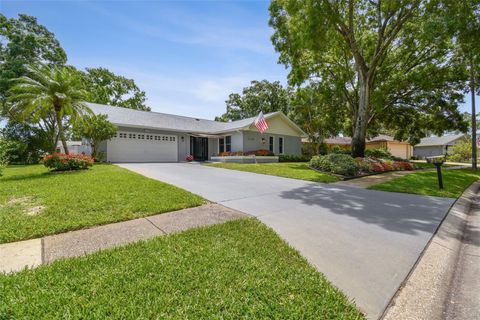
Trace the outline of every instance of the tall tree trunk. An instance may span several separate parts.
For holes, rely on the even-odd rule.
[[[473,170],[477,170],[477,140],[476,133],[477,129],[476,122],[476,117],[475,94],[475,87],[476,89],[475,81],[476,79],[473,59],[471,59],[470,62],[470,83],[471,97],[472,119],[471,117],[472,125],[471,123],[472,131],[472,168]]]
[[[62,143],[63,148],[65,153],[68,154],[69,154],[69,152],[65,137],[64,132],[64,130],[61,117],[59,111],[56,111],[55,114],[58,127],[58,134]]]
[[[370,82],[368,78],[364,76],[360,75],[359,78],[359,99],[358,110],[356,116],[354,120],[354,124],[352,142],[352,157],[364,157],[365,150],[366,130],[367,122],[368,110],[370,95]]]

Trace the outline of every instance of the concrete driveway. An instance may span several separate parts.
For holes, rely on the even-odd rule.
[[[454,201],[450,199],[383,192],[338,185],[331,185],[203,166],[198,164],[180,163],[156,164],[121,164],[120,166],[152,178],[170,183],[202,196],[207,199],[254,216],[272,228],[291,245],[297,249],[335,285],[341,289],[372,319],[378,318],[415,263],[427,243]]]

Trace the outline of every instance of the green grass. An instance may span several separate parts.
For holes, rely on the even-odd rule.
[[[467,187],[480,178],[480,171],[473,171],[469,169],[451,169],[449,170],[442,170],[443,176],[444,189],[441,191],[438,187],[437,175],[436,171],[426,171],[413,173],[394,179],[390,181],[370,186],[369,189],[396,192],[435,196],[456,198],[460,196]]]
[[[414,162],[415,166],[420,169],[434,169],[435,167],[435,165],[431,163]],[[456,165],[443,164],[442,166],[443,168],[447,167],[451,167]]]
[[[250,172],[277,176],[302,180],[325,183],[334,182],[338,180],[336,177],[327,173],[323,173],[313,170],[308,167],[308,163],[294,162],[290,163],[284,162],[286,163],[276,163],[254,164],[228,163],[214,163],[208,164],[208,166]]]
[[[89,170],[72,172],[58,173],[49,172],[46,168],[40,165],[14,166],[4,169],[4,175],[0,180],[0,243],[20,240],[103,224],[146,216],[199,205],[203,203],[203,199],[186,191],[164,183],[150,179],[113,165],[96,165]],[[29,211],[36,208],[42,209],[35,215],[28,215]]]
[[[11,275],[0,275],[0,319],[166,319],[364,319],[362,315],[346,297],[273,232],[255,219],[242,219],[211,227],[195,229],[182,233],[160,237],[78,258],[58,261],[34,270],[27,270]]]

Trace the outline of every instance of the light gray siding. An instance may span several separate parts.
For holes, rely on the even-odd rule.
[[[208,138],[208,155],[209,161],[213,155],[214,156],[218,154],[218,139],[216,138]]]
[[[243,131],[243,143],[245,152],[258,150],[261,149],[269,150],[269,138],[271,135],[274,139],[274,153],[279,155],[279,137],[283,137],[284,141],[284,150],[283,154],[294,155],[301,155],[301,137],[273,134],[260,134],[259,132],[249,131]],[[262,138],[264,138],[264,143],[262,142]]]
[[[231,152],[244,151],[244,147],[243,134],[242,132],[233,132],[235,133],[228,134],[226,134],[231,136]]]

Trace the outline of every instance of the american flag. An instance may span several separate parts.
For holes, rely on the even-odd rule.
[[[259,132],[263,134],[268,128],[268,125],[264,117],[263,112],[260,111],[259,115],[257,117],[254,122],[255,125],[259,131]]]

